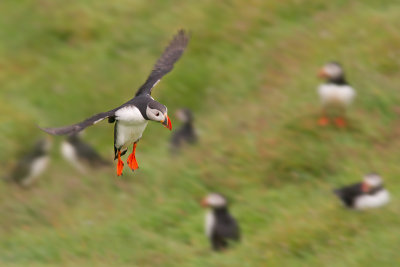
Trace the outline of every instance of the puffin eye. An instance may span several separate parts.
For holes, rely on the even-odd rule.
[[[156,114],[157,118],[160,114],[158,111]]]

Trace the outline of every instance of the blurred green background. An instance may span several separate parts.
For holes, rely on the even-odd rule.
[[[131,98],[147,76],[156,60],[178,29],[188,29],[192,36],[188,49],[171,73],[166,76],[154,91],[155,98],[168,106],[171,115],[180,107],[189,107],[194,111],[201,141],[194,147],[187,147],[180,156],[170,157],[168,151],[170,132],[157,123],[150,123],[136,152],[140,170],[132,174],[126,167],[124,176],[117,179],[112,168],[81,175],[60,158],[58,145],[62,138],[56,138],[49,169],[31,189],[24,189],[5,183],[0,183],[0,266],[391,266],[400,265],[400,200],[400,163],[400,90],[400,2],[393,0],[320,0],[174,1],[82,0],[66,1],[44,0],[2,0],[0,4],[0,168],[5,175],[21,154],[43,135],[35,126],[59,126],[76,122],[92,114],[111,109]],[[351,127],[343,131],[333,128],[320,129],[316,125],[319,108],[316,72],[328,60],[337,60],[343,64],[349,80],[358,93],[356,101],[350,112]],[[230,198],[232,212],[240,222],[243,239],[239,245],[223,253],[212,253],[203,230],[203,212],[198,201],[210,191],[221,192]],[[375,171],[383,175],[393,201],[382,209],[362,212],[344,210],[331,193],[332,188],[360,180],[363,173]],[[88,129],[83,138],[111,160],[113,152],[113,127],[104,122]],[[178,120],[171,116],[174,129],[179,126]]]

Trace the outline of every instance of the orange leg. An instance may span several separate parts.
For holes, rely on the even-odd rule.
[[[338,117],[335,119],[335,123],[337,127],[342,128],[343,128],[347,126],[346,120],[342,117]]]
[[[139,168],[137,161],[136,162],[135,152],[137,144],[138,143],[134,143],[133,145],[133,149],[131,154],[129,156],[127,160],[128,166],[133,170],[135,170]]]
[[[117,176],[121,176],[122,174],[123,169],[124,165],[123,161],[121,159],[121,151],[118,151],[118,156],[117,171]]]

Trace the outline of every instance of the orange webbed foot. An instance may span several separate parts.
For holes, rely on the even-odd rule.
[[[136,146],[138,144],[134,143],[132,152],[129,156],[127,160],[127,163],[129,167],[133,170],[135,170],[139,168],[138,164],[136,160],[135,154]]]
[[[135,170],[139,168],[138,164],[135,157],[134,153],[131,153],[128,158],[127,162],[129,167],[133,170]]]
[[[121,159],[121,153],[119,150],[118,155],[117,171],[117,176],[121,176],[123,171],[124,164],[122,160]]]

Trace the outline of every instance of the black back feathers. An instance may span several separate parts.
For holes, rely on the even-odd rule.
[[[212,230],[210,239],[211,243],[213,249],[217,251],[228,247],[230,241],[239,241],[240,237],[240,233],[238,224],[236,220],[231,216],[226,207],[222,208],[214,209],[213,211],[215,218],[215,224]]]

